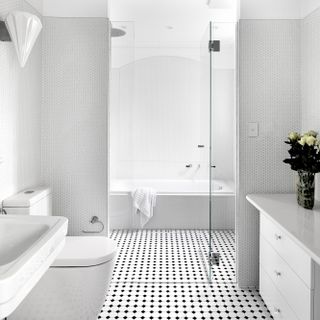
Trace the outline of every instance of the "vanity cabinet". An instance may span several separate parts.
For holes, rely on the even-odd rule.
[[[269,220],[266,215],[261,214],[260,219],[260,292],[275,320],[276,319],[282,319],[313,320],[313,291],[314,286],[313,281],[313,264],[311,258],[298,246],[290,239],[285,231],[281,230]]]
[[[319,293],[320,285],[319,267],[320,257],[320,235],[320,210],[315,209],[314,211],[306,210],[297,206],[294,195],[251,195],[246,198],[260,211],[259,267],[260,275],[260,293],[273,317],[276,320],[320,320],[319,308],[320,302],[320,297]]]

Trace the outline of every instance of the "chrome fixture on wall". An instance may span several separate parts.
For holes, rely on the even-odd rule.
[[[119,28],[112,28],[111,31],[111,37],[121,37],[126,35],[126,32],[123,30]]]
[[[24,67],[27,61],[35,43],[42,29],[42,24],[39,18],[35,15],[31,14],[27,12],[19,11],[13,11],[8,14],[4,21],[0,21],[0,41],[12,41],[14,45],[17,55],[20,66]]]
[[[212,40],[210,41],[209,42],[209,46],[208,44],[209,50],[209,52],[220,52],[221,49],[220,40]]]
[[[101,227],[99,231],[94,231],[82,230],[83,233],[93,233],[91,234],[96,233],[102,233],[105,227],[104,226],[103,222],[98,219],[100,218],[96,216],[92,216],[91,221],[90,219],[90,224],[100,224],[100,228]]]

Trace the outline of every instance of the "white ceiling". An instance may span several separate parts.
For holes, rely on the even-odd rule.
[[[220,21],[236,21],[236,8],[230,7],[230,3],[234,4],[237,1],[223,0],[212,0],[217,2],[219,9],[211,8],[207,5],[207,0],[113,0],[109,0],[109,16],[111,21],[120,21],[125,22],[134,29],[129,32],[134,35],[136,45],[153,42],[162,43],[177,43],[175,42],[185,43],[200,42],[211,20]]]
[[[209,23],[214,20],[216,22],[213,31],[214,35],[214,39],[218,39],[223,42],[221,51],[219,55],[219,59],[223,58],[223,62],[219,60],[219,65],[233,65],[234,59],[231,54],[235,44],[235,34],[236,8],[235,4],[238,0],[211,0],[208,6],[208,0],[109,0],[109,17],[112,22],[113,27],[119,28],[126,31],[126,36],[118,38],[112,38],[112,63],[113,67],[119,67],[133,61],[155,56],[179,56],[185,58],[200,60],[201,56],[200,48],[202,43],[208,52],[207,48],[209,39]],[[217,21],[231,22],[233,23],[220,23]]]
[[[110,3],[111,11],[110,16],[112,20],[128,20],[136,18],[142,18],[146,20],[155,17],[154,23],[161,18],[166,18],[162,21],[172,21],[177,22],[180,18],[191,21],[198,21],[202,18],[206,20],[213,17],[215,21],[229,21],[230,17],[230,11],[222,10],[226,7],[230,7],[241,2],[241,19],[287,19],[294,19],[303,18],[319,7],[320,7],[320,0],[170,0],[77,0],[26,0],[32,5],[42,14],[46,16],[77,17],[108,17],[108,2]],[[208,2],[213,9],[209,14],[206,4]],[[193,29],[192,34],[197,33]]]

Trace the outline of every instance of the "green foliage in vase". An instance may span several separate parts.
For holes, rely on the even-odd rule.
[[[318,133],[314,131],[310,131],[302,135],[296,132],[292,132],[289,134],[288,139],[285,143],[291,146],[288,152],[289,152],[290,158],[285,159],[284,162],[290,165],[292,170],[298,171],[303,170],[312,173],[316,173],[320,172],[320,140],[316,137],[318,137]]]

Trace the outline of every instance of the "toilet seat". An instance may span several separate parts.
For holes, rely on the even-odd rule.
[[[54,262],[51,267],[86,267],[93,266],[105,263],[112,260],[116,256],[117,250],[116,242],[113,240],[106,237],[92,237],[88,236],[80,237],[72,237],[68,236],[64,247],[62,251]]]

